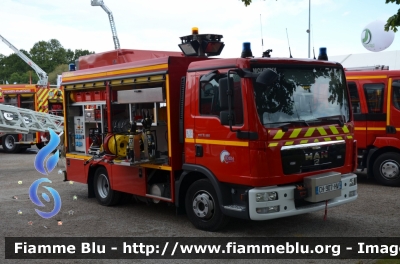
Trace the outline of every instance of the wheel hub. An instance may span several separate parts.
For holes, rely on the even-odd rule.
[[[389,161],[384,162],[381,167],[381,173],[384,178],[392,180],[398,177],[399,177],[400,165],[396,162],[392,160],[387,160]]]
[[[107,176],[103,174],[101,174],[100,176],[99,174],[99,179],[97,183],[97,188],[98,192],[101,197],[102,198],[106,198],[108,196],[110,189],[109,182]]]
[[[7,138],[5,140],[5,144],[8,149],[12,149],[15,143],[14,140],[15,139],[11,136],[7,136]]]
[[[208,219],[209,218],[213,215],[214,207],[214,203],[211,196],[207,193],[203,192],[202,193],[198,193],[193,200],[193,210],[197,217],[204,219]]]

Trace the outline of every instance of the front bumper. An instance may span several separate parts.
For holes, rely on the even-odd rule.
[[[275,186],[255,188],[249,190],[249,215],[251,220],[266,220],[302,214],[313,212],[325,209],[326,204],[325,201],[313,203],[309,203],[306,205],[296,207],[295,205],[294,190],[297,185],[286,185],[284,186]],[[341,181],[342,185],[341,194],[335,198],[329,199],[327,204],[328,208],[348,203],[356,200],[358,196],[357,189],[357,184],[350,186],[350,181],[356,181],[357,175],[352,173],[341,175]],[[278,199],[273,201],[268,201],[256,202],[256,194],[261,192],[277,192],[278,195]],[[262,208],[273,208],[279,207],[279,210],[270,210],[274,212],[264,213],[259,213],[256,211],[262,211]]]

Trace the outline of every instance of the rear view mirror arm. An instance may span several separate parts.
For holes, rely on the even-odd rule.
[[[237,72],[236,69],[234,70],[228,70],[227,77],[227,90],[228,102],[228,106],[229,118],[228,116],[230,131],[232,132],[236,132],[241,130],[233,130],[233,122],[234,116],[232,112],[232,93],[233,95],[232,89],[230,86],[230,72]]]

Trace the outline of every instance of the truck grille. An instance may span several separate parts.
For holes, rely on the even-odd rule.
[[[283,146],[281,150],[282,168],[285,175],[315,171],[340,167],[344,165],[346,150],[346,144],[344,140],[339,140],[337,141],[322,142],[287,146]]]

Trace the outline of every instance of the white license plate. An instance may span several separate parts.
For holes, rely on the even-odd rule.
[[[340,180],[340,182],[329,184],[324,185],[315,187],[315,191],[317,195],[320,194],[328,192],[342,189],[342,183]]]

